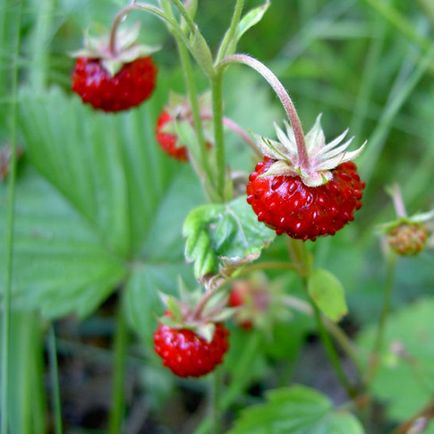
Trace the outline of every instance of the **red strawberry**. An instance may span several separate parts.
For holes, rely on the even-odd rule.
[[[172,117],[168,111],[163,111],[159,117],[157,121],[156,132],[156,141],[160,144],[162,148],[167,154],[180,161],[188,161],[188,154],[187,147],[184,145],[178,144],[178,139],[175,134],[167,133],[163,131],[164,127],[171,121],[172,121]]]
[[[299,176],[259,176],[266,172],[275,161],[265,156],[263,161],[258,163],[255,170],[250,176],[247,188],[247,200],[260,220],[280,234],[287,233],[290,237],[305,240],[315,240],[316,236],[327,235],[333,235],[346,224],[354,219],[354,212],[361,207],[362,194],[365,184],[361,181],[354,163],[348,162],[339,165],[331,171],[333,178],[323,185],[315,187],[310,187],[304,184]]]
[[[160,324],[154,334],[154,348],[157,354],[162,358],[164,365],[170,369],[175,374],[181,377],[199,377],[205,375],[214,370],[216,366],[222,363],[224,355],[229,348],[228,339],[229,332],[222,324],[218,323],[215,328],[214,334],[211,341],[209,342],[191,330],[173,328],[167,325]]]
[[[82,98],[83,102],[90,104],[95,108],[108,112],[115,112],[129,109],[140,104],[151,96],[155,87],[157,69],[152,61],[151,57],[142,57],[123,65],[121,69],[113,76],[106,70],[99,59],[95,59],[79,57],[76,62],[74,71],[72,77],[72,90]]]
[[[361,207],[362,193],[365,185],[360,179],[355,164],[350,162],[361,153],[365,145],[354,151],[346,151],[354,138],[341,143],[347,134],[348,130],[326,145],[325,136],[320,123],[321,115],[319,115],[312,129],[304,137],[297,115],[292,118],[297,127],[296,131],[285,121],[286,133],[275,124],[278,141],[258,136],[257,144],[265,156],[262,162],[258,163],[254,172],[250,175],[247,187],[247,200],[260,220],[280,234],[286,233],[293,238],[305,240],[315,240],[318,235],[333,235],[346,224],[354,219],[354,212]]]
[[[77,59],[72,76],[72,90],[80,96],[84,103],[91,104],[94,108],[107,112],[116,112],[129,109],[140,104],[151,96],[155,87],[157,69],[149,55],[157,49],[143,45],[138,42],[141,25],[137,24],[128,28],[118,29],[119,22],[112,27],[112,34],[95,37],[86,36],[84,42],[84,48],[72,54]]]

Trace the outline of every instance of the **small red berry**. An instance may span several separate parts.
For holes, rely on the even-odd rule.
[[[214,370],[216,366],[222,363],[224,355],[229,348],[228,339],[229,333],[225,326],[219,323],[216,326],[212,340],[208,342],[202,337],[188,329],[178,329],[162,324],[160,324],[154,334],[154,348],[156,352],[163,360],[163,364],[167,367],[175,374],[181,377],[199,377],[205,375]]]
[[[354,219],[354,212],[362,206],[361,200],[365,184],[361,181],[355,164],[351,162],[346,162],[331,170],[332,179],[322,185],[315,187],[310,187],[304,184],[299,176],[262,176],[274,162],[271,158],[265,157],[263,161],[258,163],[254,172],[250,175],[247,187],[247,200],[257,215],[258,219],[280,234],[286,233],[293,238],[307,240],[313,240],[322,235],[333,235],[346,224]]]
[[[151,57],[142,57],[128,63],[125,63],[117,73],[112,76],[103,66],[100,59],[96,59],[83,57],[79,57],[76,62],[72,77],[72,90],[80,96],[84,102],[91,105],[95,108],[107,112],[116,112],[129,109],[140,104],[151,96],[154,90],[156,81],[157,69],[153,62]]]
[[[234,286],[230,294],[228,302],[228,306],[235,308],[241,308],[245,305],[246,299],[246,294],[242,287],[238,286]],[[241,320],[238,322],[240,327],[246,330],[251,330],[253,327],[253,322],[250,320]]]
[[[175,134],[167,133],[163,131],[164,127],[170,122],[172,121],[172,117],[168,111],[163,111],[160,115],[157,121],[156,130],[156,139],[162,148],[167,154],[180,161],[188,161],[188,153],[186,145],[178,144],[178,138]]]

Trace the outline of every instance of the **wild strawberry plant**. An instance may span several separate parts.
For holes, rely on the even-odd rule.
[[[3,319],[2,328],[2,434],[46,432],[41,365],[44,335],[47,347],[54,432],[67,432],[57,356],[62,326],[73,314],[85,323],[99,317],[111,300],[116,307],[112,396],[108,427],[110,433],[138,432],[132,425],[135,396],[126,398],[130,362],[140,353],[141,386],[155,415],[169,397],[159,396],[180,386],[200,391],[202,402],[209,387],[209,412],[188,422],[181,432],[278,433],[335,433],[350,434],[386,432],[409,433],[431,432],[433,383],[432,347],[421,342],[430,339],[433,299],[423,300],[397,313],[389,322],[394,282],[401,256],[417,256],[430,247],[432,210],[408,216],[399,185],[388,188],[397,217],[377,227],[381,245],[366,255],[385,259],[384,299],[376,301],[378,320],[354,303],[372,268],[360,271],[362,242],[355,247],[356,234],[351,224],[368,201],[372,175],[391,122],[419,79],[432,65],[431,43],[405,26],[406,22],[392,6],[370,5],[420,43],[424,51],[404,85],[399,81],[367,144],[361,134],[348,138],[349,129],[334,136],[322,128],[320,114],[307,134],[291,96],[296,86],[285,87],[271,67],[238,49],[241,39],[273,9],[269,1],[251,6],[235,0],[230,24],[217,47],[211,45],[199,25],[202,4],[196,0],[132,1],[116,13],[107,33],[87,31],[82,48],[71,53],[75,63],[68,86],[52,86],[43,42],[47,40],[46,20],[55,18],[53,2],[47,0],[37,13],[34,57],[42,66],[27,79],[18,75],[23,27],[21,4],[3,17],[12,17],[10,82],[0,81],[9,111],[8,143],[0,149],[0,181],[7,180],[8,189],[2,187],[1,233],[5,240],[2,256]],[[182,80],[159,61],[170,48],[141,43],[141,36],[153,36],[149,26],[133,22],[142,15],[160,19],[176,46]],[[319,337],[324,354],[314,356],[306,386],[290,381],[307,336]],[[365,77],[352,128],[359,134],[373,86],[369,70]],[[338,399],[313,385],[327,362],[340,386]],[[328,125],[333,119],[339,132],[343,128],[324,98],[314,104]],[[364,313],[375,324],[364,327],[354,340],[350,322]],[[248,388],[256,383],[268,389],[254,406]],[[348,282],[359,290],[347,305]],[[277,109],[267,100],[270,89],[282,107]],[[231,75],[234,64],[253,70]],[[372,45],[372,69],[381,46]],[[375,239],[370,226],[359,238]],[[23,145],[25,164],[16,167]],[[14,348],[22,348],[24,357],[14,355]],[[382,181],[393,182],[384,169]],[[405,400],[408,389],[412,395],[411,404]]]

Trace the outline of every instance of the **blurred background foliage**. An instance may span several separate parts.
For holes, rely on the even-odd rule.
[[[178,381],[159,366],[149,342],[157,316],[162,310],[155,290],[174,291],[178,274],[194,285],[190,267],[184,263],[181,229],[186,212],[205,201],[191,169],[169,160],[156,146],[153,136],[155,120],[170,90],[183,91],[175,45],[157,19],[136,12],[130,19],[142,21],[142,40],[163,45],[155,59],[160,71],[158,89],[152,100],[136,111],[115,116],[96,113],[81,104],[70,91],[70,73],[74,61],[66,54],[80,46],[83,29],[107,27],[123,0],[2,0],[0,7],[0,145],[8,144],[11,102],[18,102],[18,144],[25,149],[18,175],[14,286],[14,356],[12,379],[16,387],[11,398],[12,433],[44,433],[45,405],[43,355],[43,333],[48,320],[64,318],[57,324],[65,421],[70,433],[104,432],[108,405],[107,380],[111,361],[110,344],[114,328],[113,307],[117,299],[114,290],[124,287],[127,318],[135,333],[128,360],[130,366],[127,388],[128,432],[181,432],[192,432],[204,410],[202,396],[207,382]],[[283,81],[295,101],[306,130],[321,111],[328,139],[350,126],[358,144],[367,139],[368,147],[358,165],[367,185],[364,205],[355,222],[333,237],[322,239],[312,246],[317,264],[334,272],[346,287],[351,312],[344,325],[355,336],[362,329],[360,340],[362,351],[372,339],[371,324],[380,315],[385,268],[377,224],[393,219],[393,208],[383,188],[395,181],[399,182],[410,214],[434,208],[434,67],[433,46],[434,4],[431,0],[274,0],[263,21],[244,37],[239,49],[267,63]],[[421,409],[434,391],[432,320],[434,316],[432,293],[434,287],[433,254],[430,250],[416,258],[400,259],[395,284],[393,321],[388,333],[388,343],[401,342],[424,372],[416,375],[387,345],[383,367],[373,389],[380,403],[390,404],[387,414],[369,433],[382,433],[388,424],[405,420]],[[317,348],[309,320],[295,313],[288,321],[275,326],[270,335],[233,329],[232,345],[223,370],[232,381],[225,393],[224,403],[234,416],[239,408],[258,399],[266,389],[296,381],[318,387],[340,403],[343,397]],[[253,72],[232,66],[225,79],[225,112],[248,130],[272,135],[272,122],[284,118],[274,96]],[[201,0],[197,20],[212,47],[216,48],[230,17],[234,0]],[[246,146],[227,134],[228,160],[234,169],[250,171],[255,161]],[[290,293],[300,293],[298,282],[292,277],[269,272],[269,281]],[[288,258],[284,239],[279,239],[262,255],[264,260]],[[0,240],[4,240],[5,182],[0,187]],[[20,88],[17,96],[11,94],[11,68],[18,63]],[[203,91],[208,85],[198,70],[197,78]],[[19,54],[14,49],[17,29],[21,40]],[[80,393],[86,394],[87,404],[76,405]],[[248,9],[262,2],[247,0]],[[18,30],[15,25],[20,12],[23,16]],[[77,314],[82,320],[74,320],[69,314]],[[26,382],[19,372],[26,372]]]

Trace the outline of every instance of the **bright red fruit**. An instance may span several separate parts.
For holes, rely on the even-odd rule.
[[[163,111],[160,115],[157,121],[156,132],[156,139],[162,148],[167,154],[180,161],[188,161],[188,156],[187,147],[184,145],[178,143],[178,138],[175,134],[167,133],[163,131],[165,125],[172,121],[172,117],[168,111]]]
[[[163,324],[160,324],[154,334],[154,348],[157,354],[162,358],[164,365],[170,369],[173,373],[181,377],[199,377],[205,375],[214,370],[216,366],[222,363],[224,355],[229,348],[228,339],[229,332],[220,322],[216,326],[213,338],[210,342],[199,336],[191,330],[187,329],[176,329]]]
[[[72,77],[72,90],[80,96],[84,102],[90,104],[95,108],[108,112],[116,112],[129,109],[138,105],[150,97],[154,90],[156,81],[157,69],[153,62],[151,57],[143,57],[124,64],[118,72],[112,76],[103,66],[100,59],[96,59],[83,57],[79,57],[76,62]]]
[[[234,287],[231,292],[229,296],[228,305],[231,307],[236,308],[240,307],[241,308],[245,305],[246,299],[246,293],[242,291],[239,287]],[[253,328],[253,324],[251,320],[240,320],[239,323],[240,327],[246,330],[250,330]]]
[[[347,162],[339,165],[331,171],[333,176],[331,180],[324,184],[317,187],[310,187],[305,185],[298,176],[268,176],[260,177],[275,161],[265,156],[263,161],[258,163],[254,172],[250,175],[247,187],[247,200],[260,220],[280,234],[286,233],[293,238],[307,240],[313,240],[322,235],[333,235],[346,224],[354,219],[354,212],[362,206],[361,200],[365,184],[361,181],[355,163]]]

